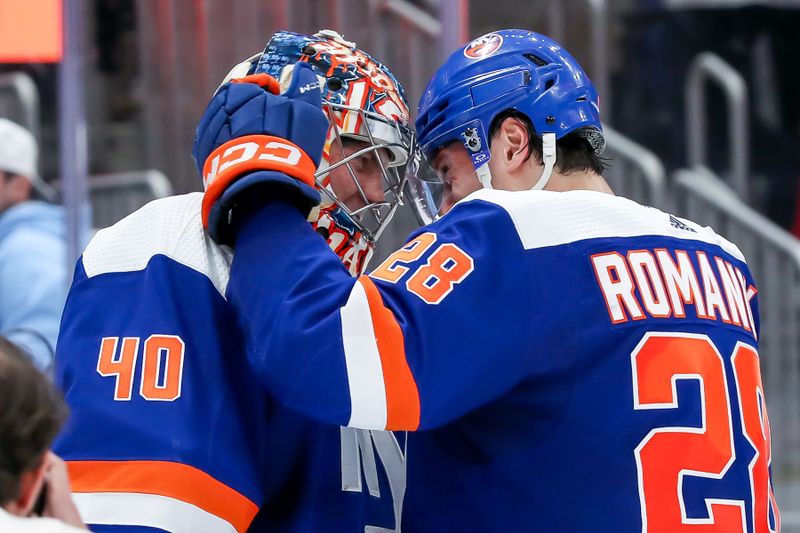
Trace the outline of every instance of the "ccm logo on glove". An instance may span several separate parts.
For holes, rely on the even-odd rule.
[[[283,172],[302,181],[310,186],[314,186],[314,176],[315,166],[311,160],[300,148],[284,139],[266,135],[249,135],[232,140],[222,145],[212,152],[205,162],[203,174],[204,184],[208,190],[215,182],[227,182],[232,178],[256,170],[274,170]]]

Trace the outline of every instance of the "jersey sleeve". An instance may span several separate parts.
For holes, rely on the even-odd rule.
[[[271,204],[255,214],[239,229],[228,294],[248,336],[248,353],[259,378],[281,402],[323,421],[367,429],[415,430],[438,427],[500,396],[524,378],[535,348],[530,342],[535,312],[532,306],[532,284],[529,260],[507,211],[483,202],[469,202],[415,235],[369,275],[353,280],[324,242],[289,205]]]

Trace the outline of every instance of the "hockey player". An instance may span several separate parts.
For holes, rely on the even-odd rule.
[[[203,194],[196,193],[157,200],[96,235],[78,262],[58,343],[56,376],[73,414],[55,448],[68,462],[77,504],[85,521],[96,531],[244,532],[263,503],[265,507],[256,530],[283,531],[358,531],[373,521],[360,485],[342,493],[341,459],[353,454],[340,451],[340,439],[348,445],[355,436],[288,411],[266,395],[248,367],[240,327],[226,302],[231,249],[215,244],[203,231]],[[269,108],[269,121],[279,117],[297,135],[312,131],[318,157],[307,169],[320,207],[309,216],[320,243],[326,243],[341,257],[340,270],[358,274],[396,206],[412,141],[403,89],[387,68],[333,32],[324,31],[312,36],[279,31],[262,52],[235,67],[215,97],[242,112],[229,122],[222,114],[206,118],[233,137],[260,127],[266,101],[262,89],[247,82],[268,79],[288,95],[316,95],[309,111],[292,114],[289,106]],[[226,153],[202,173],[209,182],[252,148]],[[376,512],[391,524],[395,505],[387,484]],[[261,155],[279,162],[287,153],[267,147]],[[320,90],[324,97],[324,115],[319,110]],[[302,501],[316,501],[313,507],[301,505]]]
[[[304,165],[250,159],[207,188],[204,201],[215,215],[205,219],[210,235],[236,244],[227,295],[243,321],[254,376],[284,403],[324,421],[361,428],[418,430],[408,456],[409,476],[403,527],[408,531],[764,531],[781,529],[770,477],[770,433],[759,369],[757,290],[739,248],[707,228],[614,195],[602,177],[603,138],[595,90],[578,63],[554,40],[519,29],[485,35],[454,53],[436,73],[421,100],[416,126],[423,151],[439,177],[439,189],[420,184],[416,203],[432,221],[369,275],[353,280],[304,221],[315,200]],[[324,131],[293,133],[281,118],[266,108],[259,137],[278,138],[299,161],[316,156]],[[197,138],[218,140],[207,144],[207,161],[242,142],[203,122]],[[271,105],[307,110],[314,98],[275,95],[264,90]],[[219,113],[223,103],[212,101],[206,113]]]

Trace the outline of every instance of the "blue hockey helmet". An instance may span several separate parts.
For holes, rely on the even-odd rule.
[[[418,142],[424,156],[429,159],[442,147],[454,141],[462,141],[470,154],[483,187],[492,187],[487,165],[490,157],[488,133],[494,120],[501,112],[512,109],[528,117],[536,133],[542,136],[545,173],[534,188],[543,188],[555,162],[555,141],[572,132],[578,132],[585,137],[595,152],[601,153],[605,145],[599,115],[598,96],[593,85],[578,62],[555,41],[543,35],[525,30],[511,29],[489,33],[474,40],[452,54],[443,66],[437,70],[421,97],[416,124]]]

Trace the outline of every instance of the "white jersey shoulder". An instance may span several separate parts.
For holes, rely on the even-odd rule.
[[[581,190],[564,192],[542,191],[509,191],[482,189],[465,198],[460,203],[480,200],[497,205],[507,211],[515,226],[525,249],[531,249],[556,246],[587,239],[656,235],[703,242],[717,246],[735,258],[744,261],[744,256],[736,245],[717,234],[709,227],[703,227],[693,222],[635,202],[626,198],[598,192]]]
[[[107,273],[136,271],[145,269],[152,258],[158,255],[165,256],[206,276],[224,298],[228,282],[232,253],[229,248],[220,246],[213,242],[203,229],[201,218],[202,193],[190,193],[154,200],[110,227],[98,231],[85,250],[82,257],[84,269],[88,278]]]

